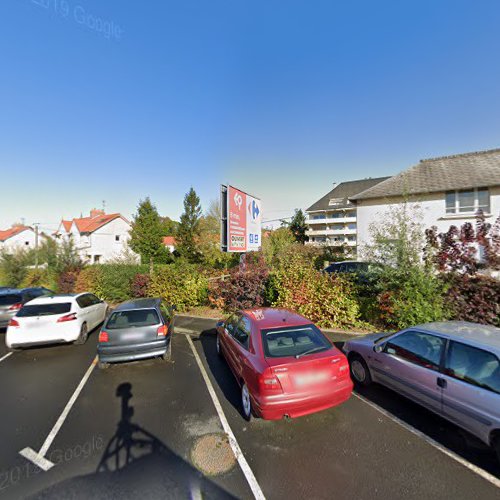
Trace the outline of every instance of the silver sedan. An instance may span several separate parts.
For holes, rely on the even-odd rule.
[[[464,322],[452,322],[430,323],[412,327],[393,334],[372,334],[347,342],[344,347],[350,363],[352,379],[359,385],[367,385],[374,381],[382,384],[449,420],[476,436],[495,450],[500,461],[500,328]]]

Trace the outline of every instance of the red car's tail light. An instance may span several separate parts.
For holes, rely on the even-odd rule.
[[[272,373],[270,369],[267,369],[260,375],[259,380],[259,384],[261,392],[282,392],[282,388],[278,378]]]
[[[23,304],[21,303],[16,303],[9,307],[8,311],[17,311],[21,309]]]
[[[8,326],[11,327],[18,327],[20,326],[17,320],[13,318],[9,321]]]
[[[105,331],[101,331],[99,334],[98,341],[101,343],[110,341],[109,340],[109,336],[107,332]]]
[[[57,320],[58,324],[59,322],[63,322],[72,321],[77,319],[77,317],[76,313],[71,313],[61,317]]]
[[[159,337],[168,335],[167,334],[168,329],[166,325],[162,325],[158,328],[157,332],[157,336]]]

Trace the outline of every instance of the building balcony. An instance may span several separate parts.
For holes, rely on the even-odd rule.
[[[309,225],[324,224],[330,224],[341,223],[345,224],[350,223],[356,223],[356,217],[349,217],[335,218],[327,217],[329,218],[319,219],[306,219],[306,223]]]
[[[305,233],[309,236],[331,236],[356,235],[357,231],[355,228],[351,229],[347,228],[341,228],[337,229],[329,228],[324,229],[308,229]]]

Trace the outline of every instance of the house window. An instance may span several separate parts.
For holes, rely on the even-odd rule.
[[[353,242],[357,241],[356,240],[356,236],[352,235],[350,235],[347,237],[348,241]]]
[[[115,235],[115,241],[118,242],[120,241],[120,235]]]
[[[486,213],[489,213],[490,209],[490,198],[488,188],[475,188],[472,189],[447,192],[445,198],[447,214],[459,214],[463,213],[468,214],[473,214],[481,210]]]
[[[102,256],[98,255],[94,255],[94,263],[99,263],[100,261],[100,257]]]
[[[27,246],[29,246],[29,241],[26,241],[25,244]]]
[[[324,215],[314,215],[313,218],[315,220],[325,219],[327,217]]]
[[[349,223],[347,227],[349,228],[347,229],[354,230],[356,229],[356,223]]]

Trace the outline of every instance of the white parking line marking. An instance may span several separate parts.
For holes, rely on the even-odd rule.
[[[186,337],[202,375],[225,432],[228,437],[230,445],[237,460],[254,495],[255,499],[261,500],[265,500],[265,497],[246,459],[243,454],[231,428],[226,418],[221,405],[209,377],[193,343],[190,336],[186,336]]]
[[[360,395],[354,392],[353,395],[399,425],[420,438],[441,452],[459,463],[470,470],[500,489],[500,479],[469,462],[455,453],[434,440],[430,437],[400,419],[384,409]]]
[[[23,449],[19,453],[26,458],[46,472],[56,464],[47,459],[45,457],[51,445],[67,417],[70,411],[97,364],[97,356],[96,356],[87,370],[65,407],[43,444],[39,452],[34,451],[33,449],[28,447]]]
[[[194,330],[186,328],[180,327],[174,327],[174,333],[189,335],[197,333]]]
[[[6,359],[14,353],[10,352],[4,355],[4,356],[0,358],[0,362],[4,361]]]

